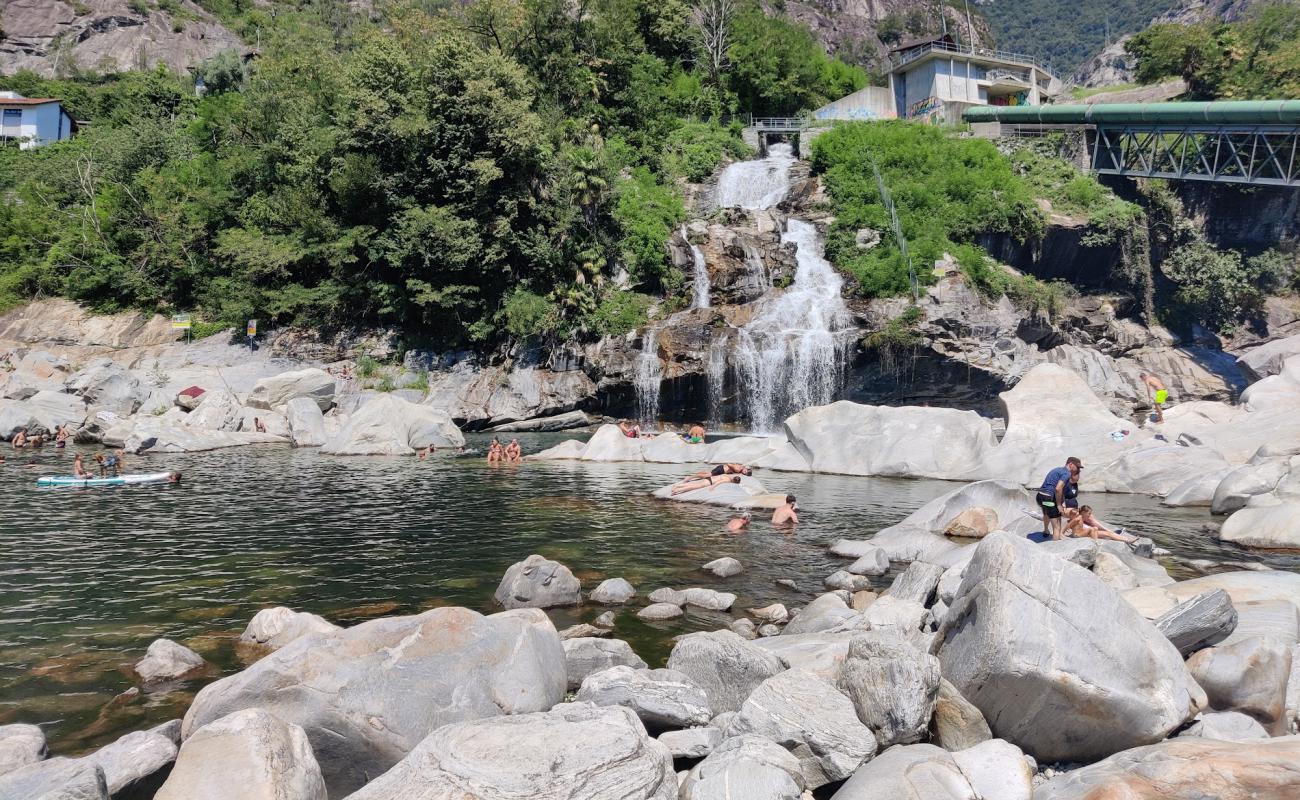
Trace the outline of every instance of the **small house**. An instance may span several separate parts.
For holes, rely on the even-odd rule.
[[[70,138],[78,125],[62,106],[61,100],[52,98],[28,98],[12,91],[0,91],[0,145],[11,146],[15,144],[23,150]]]

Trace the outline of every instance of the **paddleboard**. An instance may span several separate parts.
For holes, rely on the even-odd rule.
[[[169,480],[170,472],[145,474],[134,474],[108,478],[83,479],[72,476],[45,476],[37,479],[37,486],[72,486],[89,487],[143,484],[165,482]]]

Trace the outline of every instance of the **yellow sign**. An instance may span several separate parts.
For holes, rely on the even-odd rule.
[[[192,328],[192,319],[190,314],[178,314],[173,317],[171,327],[178,330],[188,330]]]
[[[247,327],[247,337],[253,337],[257,335],[257,328],[258,322],[256,319],[248,320]]]

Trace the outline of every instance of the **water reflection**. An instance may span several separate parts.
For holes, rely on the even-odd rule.
[[[133,694],[129,668],[154,638],[169,637],[196,649],[226,674],[246,663],[234,640],[257,609],[277,603],[315,612],[344,624],[452,603],[491,612],[491,595],[505,567],[534,551],[567,563],[589,589],[604,577],[625,576],[643,594],[660,586],[709,585],[739,594],[737,610],[773,602],[804,604],[841,561],[826,554],[825,545],[839,537],[866,537],[952,486],[939,482],[761,473],[769,488],[799,495],[803,523],[792,536],[759,521],[743,536],[724,532],[728,511],[653,500],[646,494],[685,471],[672,465],[549,463],[488,468],[481,459],[324,458],[312,451],[269,447],[135,459],[134,469],[183,469],[184,485],[96,489],[36,489],[35,476],[68,471],[72,456],[47,450],[37,470],[11,459],[0,473],[8,514],[0,533],[0,723],[24,721],[44,724],[55,753],[73,753],[104,743],[125,731],[179,716],[201,681],[170,693]],[[1210,520],[1205,511],[1163,510],[1151,499],[1123,496],[1089,497],[1103,518],[1153,535],[1161,545],[1188,556],[1242,559],[1242,551],[1217,545],[1200,527]],[[624,611],[615,630],[653,664],[665,658],[673,634],[725,624],[728,614],[693,613],[672,622],[647,624]],[[699,565],[728,554],[746,566],[743,574],[723,581],[699,570]],[[553,612],[557,626],[590,620],[604,608],[584,607]],[[519,436],[527,453],[549,446],[563,436]],[[775,585],[782,577],[796,580],[800,593]],[[1273,563],[1294,569],[1295,558],[1278,556]]]

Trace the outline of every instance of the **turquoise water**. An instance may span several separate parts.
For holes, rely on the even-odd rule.
[[[33,470],[12,457],[0,471],[6,509],[0,533],[0,722],[32,722],[45,726],[54,753],[76,753],[99,745],[127,731],[179,716],[205,680],[239,669],[248,657],[235,641],[257,609],[275,604],[315,612],[341,624],[451,604],[492,612],[491,596],[504,569],[534,551],[568,564],[589,590],[605,577],[624,576],[643,594],[661,586],[705,586],[738,593],[735,613],[774,601],[802,606],[821,588],[821,579],[845,563],[827,554],[824,547],[839,537],[866,537],[954,486],[943,482],[758,473],[769,489],[798,495],[803,523],[793,535],[758,521],[744,536],[725,533],[726,510],[650,499],[647,493],[691,470],[683,466],[557,462],[488,467],[480,458],[328,458],[309,451],[267,446],[194,454],[134,458],[129,466],[135,471],[184,470],[183,485],[79,489],[34,487],[36,476],[70,472],[71,456],[47,448]],[[1220,547],[1201,527],[1211,519],[1204,510],[1163,510],[1149,497],[1089,496],[1104,518],[1148,533],[1176,553],[1190,557],[1243,559],[1242,551]],[[201,652],[215,667],[213,675],[164,692],[133,693],[129,667],[157,637],[173,638]],[[622,610],[616,631],[652,664],[663,661],[676,633],[723,626],[731,615],[705,612],[651,625]],[[724,581],[698,569],[708,560],[730,555],[744,563],[746,572]],[[551,612],[558,627],[590,620],[606,608],[586,606]],[[527,453],[541,450],[564,436],[519,436]],[[800,592],[775,585],[783,577],[797,581]],[[1275,564],[1294,568],[1294,558],[1276,557]],[[470,446],[481,448],[485,437],[472,436]]]

